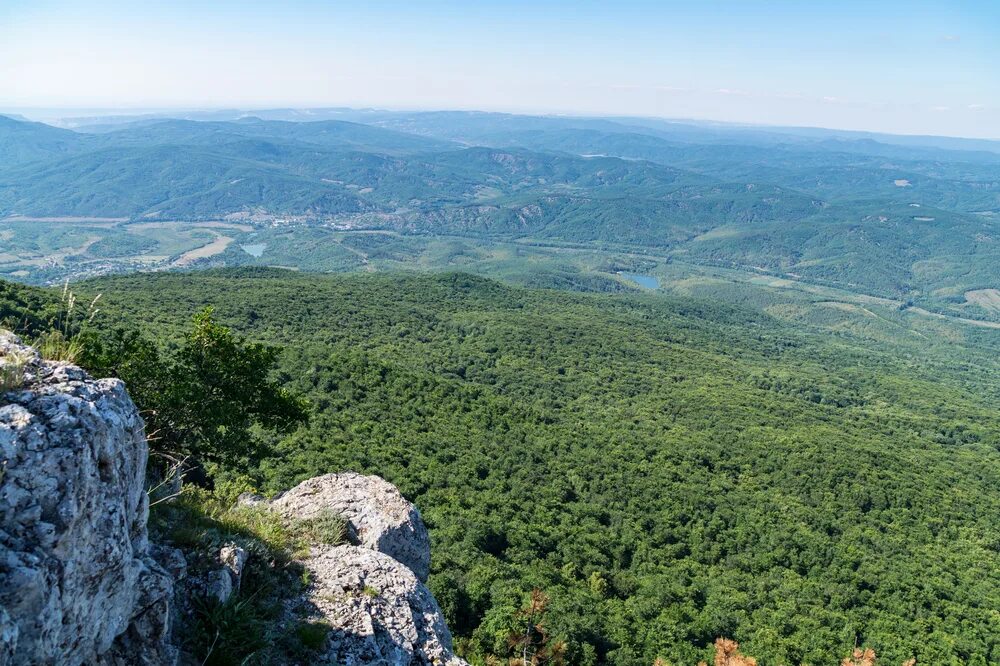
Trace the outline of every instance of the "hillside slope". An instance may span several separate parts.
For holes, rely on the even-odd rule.
[[[199,308],[213,304],[220,319],[255,339],[285,344],[282,376],[310,397],[317,412],[310,425],[278,443],[278,453],[253,472],[268,489],[284,489],[314,474],[345,469],[381,474],[416,502],[430,529],[434,556],[430,582],[465,657],[505,653],[509,626],[527,590],[539,587],[552,597],[546,626],[568,642],[570,663],[649,664],[657,657],[688,664],[710,656],[713,639],[730,635],[763,664],[830,663],[857,643],[872,646],[887,663],[992,663],[1000,659],[996,552],[1000,537],[1000,470],[997,367],[994,355],[920,341],[897,344],[817,336],[761,314],[680,298],[585,295],[511,288],[468,275],[320,277],[268,269],[190,274],[136,275],[86,283],[87,291],[102,292],[109,316],[172,339]]]

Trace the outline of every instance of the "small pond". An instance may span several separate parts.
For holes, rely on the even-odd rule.
[[[659,279],[653,276],[620,272],[618,274],[622,277],[637,284],[642,287],[648,289],[659,289]]]

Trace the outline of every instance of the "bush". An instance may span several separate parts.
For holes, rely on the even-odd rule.
[[[152,342],[135,330],[118,329],[101,338],[90,336],[80,362],[96,376],[115,376],[125,381],[133,398],[146,420],[151,450],[178,457],[189,456],[200,462],[220,464],[230,469],[246,469],[270,452],[257,430],[288,432],[308,419],[308,407],[305,401],[268,378],[280,354],[279,348],[240,340],[229,329],[216,323],[209,308],[195,316],[193,328],[175,354],[165,354]]]

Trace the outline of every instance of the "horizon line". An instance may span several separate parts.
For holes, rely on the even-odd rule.
[[[692,123],[754,129],[793,130],[817,130],[894,137],[944,139],[1000,143],[1000,137],[897,132],[816,125],[794,125],[706,118],[645,115],[597,114],[574,111],[527,111],[501,110],[478,108],[401,106],[301,105],[288,104],[255,106],[227,105],[190,106],[186,105],[166,106],[121,105],[117,106],[14,106],[0,105],[0,115],[22,114],[27,111],[46,112],[117,112],[98,115],[52,115],[49,120],[71,120],[96,117],[122,117],[185,112],[191,113],[232,111],[246,113],[249,118],[255,112],[262,112],[283,110],[303,112],[310,111],[336,111],[403,113],[453,113],[486,114],[543,118],[571,118],[595,120],[652,120],[677,124]],[[30,121],[58,127],[52,123],[23,116]],[[164,119],[183,119],[164,116]]]

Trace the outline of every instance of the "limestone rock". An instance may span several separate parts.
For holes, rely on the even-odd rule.
[[[220,549],[219,560],[223,566],[219,569],[208,572],[205,576],[205,594],[220,604],[227,602],[235,592],[239,591],[241,583],[243,569],[248,558],[248,552],[244,549],[233,544],[228,544]]]
[[[313,518],[325,510],[331,510],[344,516],[349,522],[353,539],[357,544],[391,556],[406,566],[422,581],[426,581],[430,568],[430,543],[426,528],[416,508],[402,496],[397,488],[378,476],[367,476],[355,473],[326,474],[307,480],[275,499],[271,506],[287,519],[298,520]]]
[[[147,530],[148,502],[144,487],[147,448],[142,421],[120,380],[92,380],[85,372],[71,365],[46,362],[8,333],[0,333],[0,365],[23,365],[23,384],[0,396],[0,461],[5,461],[0,483],[0,609],[0,662],[14,664],[172,663],[173,653],[163,640],[167,632],[172,581],[149,556]]]
[[[238,590],[240,586],[243,571],[249,556],[248,552],[243,548],[234,544],[228,544],[220,549],[220,560],[229,572],[233,581],[234,587]]]
[[[453,654],[451,636],[436,602],[430,592],[409,569],[388,555],[362,547],[346,545],[321,550],[303,563],[310,572],[314,584],[307,601],[318,615],[332,626],[322,663],[350,666],[467,666],[466,662]]]
[[[206,573],[204,577],[205,583],[205,595],[216,603],[220,604],[224,604],[231,598],[234,591],[234,587],[230,573],[225,569],[218,569]]]

